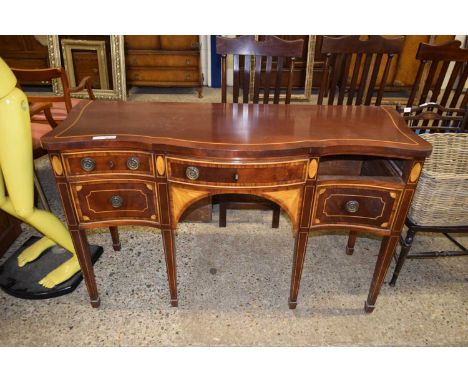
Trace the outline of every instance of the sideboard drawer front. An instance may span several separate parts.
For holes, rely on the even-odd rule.
[[[156,188],[155,183],[133,180],[129,183],[113,181],[100,182],[73,183],[70,185],[74,204],[78,219],[82,223],[96,222],[114,220],[147,220],[159,222],[159,217],[157,205]]]
[[[159,82],[199,82],[200,76],[198,69],[184,68],[162,68],[143,67],[127,69],[126,75],[128,80],[136,82],[152,81]]]
[[[186,67],[193,67],[198,68],[199,58],[197,54],[165,54],[143,53],[142,52],[136,53],[133,52],[126,55],[126,62],[128,68],[133,67],[177,67],[181,68]]]
[[[228,163],[206,162],[174,158],[168,158],[168,179],[172,181],[202,185],[239,187],[256,186],[277,186],[304,183],[306,179],[307,160],[300,160],[285,162],[257,163],[239,164]]]
[[[401,190],[388,189],[369,186],[356,186],[350,187],[325,185],[327,186],[318,186],[314,203],[314,215],[312,221],[312,226],[317,225],[335,225],[346,224],[375,227],[381,229],[388,229],[391,227],[401,193]]]
[[[99,152],[93,151],[87,152],[82,152],[71,153],[63,155],[67,175],[74,176],[84,175],[103,174],[115,175],[120,174],[130,174],[154,176],[154,168],[151,153],[136,151],[113,151]]]

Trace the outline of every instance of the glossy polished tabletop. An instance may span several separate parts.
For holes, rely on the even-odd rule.
[[[252,104],[129,102],[101,101],[85,101],[71,111],[67,119],[42,139],[43,147],[49,150],[57,150],[100,147],[104,146],[125,147],[136,143],[147,149],[183,148],[187,150],[208,151],[212,154],[220,151],[241,154],[256,151],[287,151],[291,153],[317,153],[323,155],[330,153],[358,153],[426,156],[431,150],[431,146],[411,131],[398,113],[390,107],[360,106],[323,106],[306,104],[274,105]]]

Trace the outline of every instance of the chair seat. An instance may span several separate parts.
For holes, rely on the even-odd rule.
[[[59,102],[53,102],[52,104],[51,113],[54,120],[58,123],[62,121],[67,117],[68,113],[64,102],[63,101]],[[31,121],[36,122],[48,122],[44,113],[39,113],[31,117]],[[76,99],[71,98],[72,108],[84,101],[82,100]]]
[[[52,128],[48,123],[32,122],[31,123],[32,140],[33,146],[33,150],[35,150],[42,147],[41,146],[40,141],[41,137],[48,133],[48,132],[52,131]]]

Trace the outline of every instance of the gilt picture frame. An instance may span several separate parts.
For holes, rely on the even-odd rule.
[[[110,44],[112,71],[111,75],[113,85],[111,89],[92,89],[97,99],[112,100],[126,100],[127,96],[126,85],[125,67],[124,46],[124,39],[122,35],[110,35]],[[47,37],[48,45],[50,67],[64,66],[65,65],[58,35],[50,35]],[[53,90],[55,94],[61,94],[63,90],[59,81],[53,81]],[[78,93],[74,93],[74,97],[81,98],[87,97],[87,92],[80,92]],[[73,40],[76,44],[76,41],[84,41],[82,40]],[[91,42],[96,45],[96,40]]]

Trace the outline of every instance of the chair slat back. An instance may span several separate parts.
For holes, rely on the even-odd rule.
[[[391,65],[396,55],[400,54],[403,47],[404,37],[386,38],[379,36],[369,36],[368,40],[360,40],[359,36],[350,36],[336,37],[324,36],[322,42],[321,53],[326,55],[324,69],[318,99],[318,104],[323,104],[327,96],[327,104],[370,105],[375,96],[375,105],[380,105],[382,100],[387,83]]]
[[[451,41],[439,44],[432,44],[420,43],[416,56],[420,62],[414,83],[407,104],[408,107],[415,105],[420,105],[429,102],[433,102],[443,107],[450,108],[459,108],[464,109],[468,101],[468,91],[467,87],[468,71],[468,49],[461,48],[461,42],[457,40]]]
[[[288,76],[285,103],[290,103],[292,87],[292,80],[295,58],[302,55],[304,40],[291,41],[283,40],[275,36],[268,36],[262,41],[256,41],[254,36],[243,36],[235,38],[228,38],[216,36],[216,52],[221,55],[222,65],[222,103],[227,103],[227,55],[233,55],[233,102],[238,104],[240,88],[242,91],[242,103],[248,103],[251,98],[253,103],[259,103],[261,93],[263,89],[263,103],[268,104],[270,100],[270,95],[273,91],[273,103],[279,103],[281,96],[281,83],[284,65],[289,61]],[[253,95],[250,98],[250,80],[252,69],[254,78]],[[261,73],[264,67],[264,75]],[[241,79],[241,70],[243,74]]]
[[[63,95],[28,96],[28,100],[31,102],[64,102],[66,107],[67,112],[71,112],[72,106],[71,97],[69,91],[69,83],[64,69],[60,67],[55,68],[35,69],[26,69],[12,68],[12,70],[17,79],[19,85],[25,81],[50,82],[54,79],[60,79],[63,89]]]

